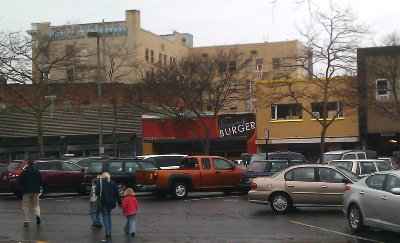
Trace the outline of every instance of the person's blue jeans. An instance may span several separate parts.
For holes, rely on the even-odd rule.
[[[127,215],[126,218],[126,223],[124,229],[125,232],[130,234],[135,233],[136,233],[136,215]]]
[[[103,221],[104,228],[105,230],[105,234],[107,235],[111,235],[112,226],[111,215],[111,208],[107,206],[102,206],[101,212]]]
[[[97,212],[91,211],[90,214],[91,219],[93,224],[99,225],[102,224],[101,219],[101,215],[100,211]]]

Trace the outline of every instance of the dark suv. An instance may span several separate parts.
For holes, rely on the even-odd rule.
[[[290,158],[286,159],[280,159],[264,160],[260,160],[252,161],[245,171],[241,175],[239,186],[241,192],[246,193],[250,190],[253,179],[257,177],[272,176],[284,169],[291,166],[300,164],[309,163],[309,162],[302,160],[291,160]]]
[[[91,164],[86,173],[84,185],[87,191],[89,191],[91,186],[91,181],[96,177],[104,172],[108,172],[110,175],[112,180],[117,184],[118,190],[121,196],[123,195],[126,188],[129,187],[135,190],[137,189],[135,185],[135,171],[139,169],[142,170],[156,170],[161,169],[153,163],[149,161],[145,161],[140,159],[134,158],[104,158],[102,159],[94,160]]]
[[[43,184],[40,196],[47,192],[76,192],[80,194],[85,193],[85,191],[82,185],[84,179],[85,171],[83,168],[71,162],[62,160],[53,159],[51,160],[36,160],[34,165],[40,172],[43,178]],[[27,165],[27,160],[13,160],[2,173],[0,179],[0,184],[3,190],[14,194],[20,198],[22,195],[21,188],[19,182],[19,177],[20,175]]]

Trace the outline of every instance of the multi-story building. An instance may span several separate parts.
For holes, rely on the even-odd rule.
[[[95,82],[96,78],[97,58],[96,60],[97,49],[99,45],[99,65],[102,69],[101,82],[115,82],[133,83],[141,76],[137,67],[152,63],[169,64],[187,58],[192,55],[211,56],[219,49],[236,48],[248,58],[246,69],[248,79],[242,81],[251,93],[253,90],[252,80],[259,79],[270,79],[286,77],[293,78],[299,78],[308,76],[307,70],[297,68],[287,68],[294,65],[297,57],[307,52],[307,47],[297,40],[289,41],[217,46],[201,47],[193,47],[193,36],[188,33],[180,33],[176,31],[169,35],[157,35],[141,28],[140,19],[140,12],[136,10],[128,10],[125,14],[125,21],[104,22],[58,26],[52,26],[48,23],[34,23],[29,33],[35,38],[40,39],[43,35],[46,40],[51,40],[55,48],[66,53],[74,51],[75,59],[67,69],[50,71],[48,75],[49,79],[56,81],[60,80],[72,82]],[[231,99],[229,104],[225,104],[224,112],[254,112],[254,97],[246,100],[236,99]],[[111,58],[122,66],[121,70],[125,70],[126,75],[119,75],[118,80],[110,80],[108,73],[111,71],[110,63]],[[124,71],[117,71],[121,74]]]
[[[319,159],[322,126],[317,119],[322,119],[322,96],[319,96],[318,86],[323,82],[315,81],[308,79],[286,79],[282,80],[261,80],[257,82],[258,95],[267,96],[275,92],[279,92],[280,99],[272,100],[259,98],[257,103],[256,124],[256,137],[257,152],[261,152],[279,150],[288,150],[300,152],[312,159]],[[334,118],[333,122],[328,128],[325,138],[325,151],[357,148],[359,142],[358,119],[358,113],[355,103],[351,105],[338,97],[334,95],[330,95],[327,104],[326,120],[329,122]],[[338,88],[347,84],[339,79],[332,79],[330,85]],[[287,90],[289,86],[293,93],[302,94],[293,96]],[[282,85],[272,86],[278,82]]]
[[[386,46],[380,47],[362,48],[358,49],[358,81],[360,89],[360,96],[367,106],[360,111],[360,133],[362,144],[364,148],[377,150],[379,155],[384,156],[392,156],[394,151],[400,151],[400,56],[400,46]]]

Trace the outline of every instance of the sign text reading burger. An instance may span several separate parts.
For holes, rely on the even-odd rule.
[[[255,118],[254,114],[232,114],[230,115],[220,115],[218,119],[218,123],[219,135],[220,137],[235,136],[245,136],[249,139],[253,134],[254,132],[256,127],[255,122]]]

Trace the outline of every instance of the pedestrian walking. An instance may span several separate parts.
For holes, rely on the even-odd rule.
[[[29,223],[29,210],[31,206],[36,217],[36,224],[39,225],[41,224],[39,197],[40,192],[43,181],[42,177],[40,173],[34,166],[34,160],[28,160],[27,166],[21,173],[19,178],[19,182],[21,186],[23,196],[22,205],[24,224],[27,227]]]
[[[110,174],[108,172],[104,172],[99,180],[96,184],[96,190],[95,194],[100,197],[101,211],[106,238],[111,238],[112,226],[111,214],[111,210],[115,208],[117,203],[121,207],[122,201],[121,203],[121,198],[118,192],[115,182],[111,180]]]
[[[123,214],[126,218],[126,223],[124,229],[125,233],[130,234],[131,237],[134,238],[136,233],[136,216],[138,208],[138,202],[132,189],[131,188],[127,188],[124,194],[125,196],[124,201],[123,199],[122,206]]]
[[[101,228],[102,226],[101,218],[100,205],[100,199],[95,193],[96,184],[99,179],[98,178],[94,178],[92,181],[92,184],[89,199],[90,211],[90,215],[92,223],[91,227],[92,229]]]

